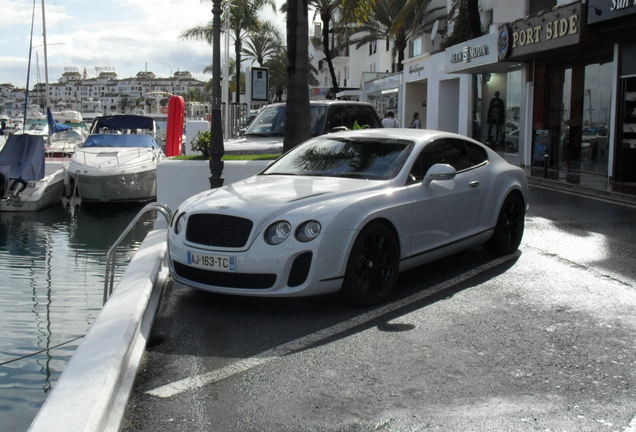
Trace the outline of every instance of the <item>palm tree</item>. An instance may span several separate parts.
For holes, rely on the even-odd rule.
[[[465,41],[478,37],[482,35],[481,24],[478,6],[478,0],[453,0],[448,13],[448,21],[453,21],[453,30],[445,42],[446,47],[458,44]]]
[[[263,65],[269,69],[269,87],[272,102],[281,102],[283,92],[286,88],[287,84],[287,67],[288,63],[286,47],[281,46],[274,55],[267,59]],[[307,62],[308,64],[308,85],[312,86],[316,86],[320,83],[317,78],[318,72],[312,63],[312,58],[310,57]]]
[[[286,151],[311,137],[310,126],[308,77],[308,0],[287,0],[287,22],[286,26],[287,32],[288,63],[287,68],[287,114],[283,150]]]
[[[394,41],[394,56],[397,52],[396,71],[402,71],[403,67],[402,63],[405,57],[405,53],[409,40],[418,36],[430,28],[435,20],[440,18],[439,12],[445,7],[428,8],[432,0],[376,0],[372,8],[372,14],[363,23],[353,26],[352,32],[360,36],[350,38],[350,43],[355,44],[358,49],[364,44],[387,38]]]
[[[240,72],[239,79],[239,86],[236,85],[237,79],[236,75],[233,75],[229,82],[228,89],[228,100],[230,100],[230,97],[233,91],[237,91],[237,88],[244,87],[246,78],[245,76],[245,72]],[[236,70],[236,63],[233,58],[229,58],[228,63],[228,70]],[[212,65],[209,65],[204,68],[203,73],[213,73],[213,69]],[[211,92],[211,84],[212,86],[211,80],[207,85],[206,83],[205,89],[207,92]],[[223,76],[222,79],[226,79]]]
[[[275,0],[226,0],[223,9],[231,8],[229,23],[230,34],[234,41],[234,46],[236,66],[236,76],[240,76],[242,42],[249,32],[256,28],[258,20],[258,11],[267,4],[275,9]],[[211,44],[212,40],[212,20],[205,25],[192,27],[186,30],[179,36],[186,39],[204,40]],[[237,81],[236,102],[240,103],[240,80]]]
[[[279,48],[283,45],[281,36],[277,28],[269,21],[257,23],[255,29],[249,32],[241,53],[257,62],[259,66],[263,66],[266,60],[276,54]]]
[[[332,85],[331,93],[334,95],[339,91],[339,86],[337,81],[332,59],[332,55],[330,43],[329,44],[330,34],[334,30],[331,25],[332,23],[340,13],[340,0],[309,0],[309,4],[314,9],[316,14],[319,14],[322,22],[321,37],[321,42],[322,48],[328,67],[331,79]]]

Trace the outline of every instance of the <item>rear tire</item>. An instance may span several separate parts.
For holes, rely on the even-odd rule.
[[[393,231],[384,224],[375,222],[366,226],[359,234],[354,243],[348,261],[342,291],[347,301],[353,304],[367,306],[380,303],[388,297],[396,285],[399,271],[399,243]]]
[[[525,207],[523,197],[517,192],[512,192],[506,198],[501,208],[495,230],[492,236],[484,245],[485,249],[489,252],[496,255],[503,255],[510,254],[517,250],[521,242],[524,230]]]

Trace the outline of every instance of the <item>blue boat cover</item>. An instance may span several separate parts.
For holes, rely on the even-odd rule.
[[[113,130],[136,129],[146,129],[153,130],[153,119],[149,117],[134,115],[113,115],[111,116],[104,116],[95,118],[91,127],[91,133],[99,132],[104,128]]]
[[[149,135],[124,134],[120,135],[110,134],[94,134],[88,136],[86,140],[81,147],[158,147],[157,143],[153,137]]]
[[[47,122],[49,126],[50,133],[55,133],[67,130],[72,129],[72,127],[68,125],[63,124],[56,122],[55,121],[50,110],[51,109],[47,107]]]
[[[45,166],[44,139],[42,135],[14,134],[9,137],[4,146],[0,152],[0,171],[5,177],[10,178],[21,179],[25,181],[38,180],[44,178]]]

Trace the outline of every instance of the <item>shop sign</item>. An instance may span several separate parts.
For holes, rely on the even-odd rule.
[[[587,23],[590,24],[607,21],[621,17],[636,14],[636,0],[588,0],[588,8]]]
[[[409,74],[419,74],[424,71],[424,65],[420,64],[416,64],[414,65],[410,65],[408,69]]]
[[[448,48],[445,52],[446,58],[446,72],[456,72],[475,67],[494,63],[498,61],[498,54],[497,43],[498,33],[490,33],[488,34]]]
[[[466,63],[470,62],[470,60],[477,57],[486,56],[488,53],[488,45],[479,45],[477,46],[465,46],[462,50],[451,53],[451,63],[465,62]]]
[[[576,3],[547,11],[542,14],[514,22],[510,26],[511,39],[510,56],[512,58],[577,44],[580,42],[581,26],[581,3]]]

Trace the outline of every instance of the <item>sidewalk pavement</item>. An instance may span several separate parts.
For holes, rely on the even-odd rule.
[[[562,171],[550,170],[546,178],[543,168],[526,168],[529,185],[541,187],[604,200],[625,205],[636,206],[636,183],[622,183],[610,181],[606,176],[597,174],[575,173],[571,173]]]

